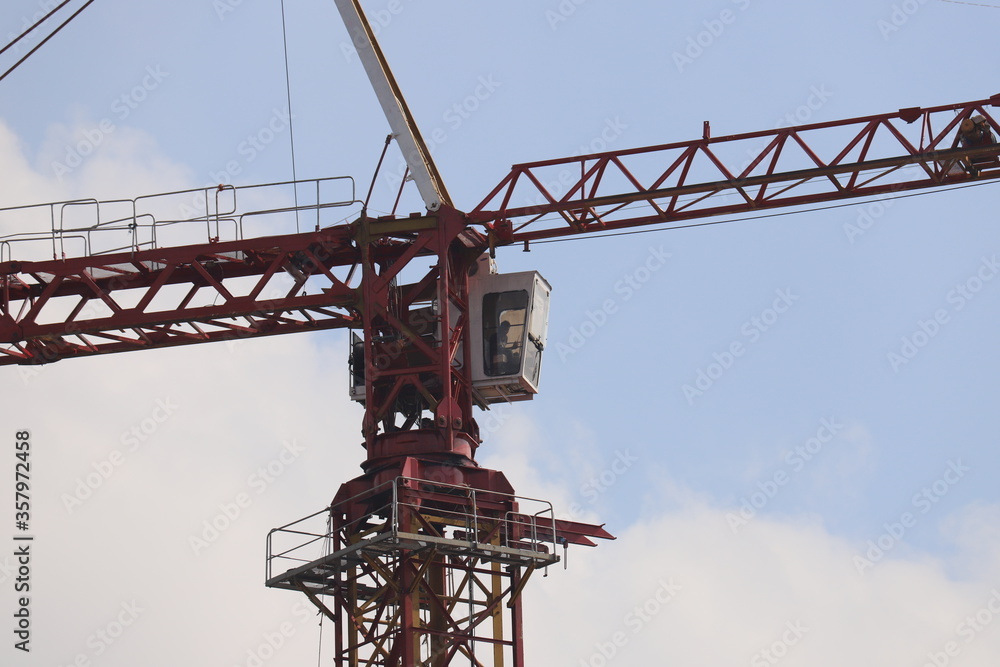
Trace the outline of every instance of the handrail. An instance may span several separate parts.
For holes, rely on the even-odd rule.
[[[274,234],[273,227],[288,223],[280,217],[290,212],[315,211],[316,231],[322,227],[322,212],[328,209],[359,206],[354,178],[349,175],[241,186],[223,185],[166,192],[140,196],[133,199],[117,199],[101,200],[86,198],[0,208],[0,216],[27,218],[27,225],[32,229],[0,236],[8,251],[12,250],[11,243],[44,242],[50,246],[53,260],[76,256],[92,256],[126,250],[153,249],[160,247],[162,230],[179,226],[201,225],[207,242],[245,239],[247,235],[244,222],[253,218],[271,226],[266,235]],[[302,191],[315,195],[302,204],[283,206],[280,201],[293,201],[289,188],[298,192],[303,185]],[[82,254],[73,254],[68,241],[83,241]],[[84,211],[79,222],[75,219],[79,210]],[[298,222],[288,232],[298,232]],[[17,226],[24,228],[25,224],[20,219]]]
[[[509,553],[530,551],[536,554],[548,554],[554,562],[558,537],[554,508],[548,501],[495,491],[485,491],[469,486],[403,476],[399,476],[349,497],[300,519],[271,530],[267,536],[266,577],[271,581],[275,562],[284,561],[295,567],[318,560],[302,551],[323,540],[328,541],[319,560],[332,554],[332,545],[337,535],[346,529],[361,539],[345,548],[363,548],[369,541],[396,542],[415,538],[410,527],[402,525],[402,509],[407,508],[438,517],[444,525],[463,532],[465,536],[428,536],[428,539],[451,540],[473,549],[507,548]],[[460,491],[455,496],[456,508],[437,507],[430,503],[408,502],[401,492],[409,482],[440,492],[450,490]],[[334,518],[349,507],[370,498],[376,498],[387,493],[392,495],[376,507],[368,507],[363,515],[354,517],[350,524],[335,523]],[[505,498],[515,507],[499,515],[485,514],[480,505],[482,492]],[[359,527],[374,517],[382,518],[372,532],[362,532]],[[328,517],[323,527],[311,529],[306,524],[324,514]],[[521,503],[531,503],[536,511],[527,514],[519,509]],[[499,527],[498,543],[480,533],[485,530],[491,534]],[[291,543],[275,544],[279,535],[290,539]]]

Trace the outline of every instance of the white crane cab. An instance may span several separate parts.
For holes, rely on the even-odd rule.
[[[504,274],[492,273],[490,262],[481,262],[480,270],[469,278],[469,320],[471,348],[471,374],[473,386],[480,400],[489,403],[529,400],[538,392],[542,353],[546,342],[551,287],[539,273],[532,271]],[[350,379],[349,392],[351,399],[364,403],[365,397],[364,343],[357,332],[351,331]],[[412,310],[407,322],[433,345],[440,342],[440,329],[435,323],[437,310],[432,306]],[[417,323],[423,323],[423,328],[417,328]]]
[[[531,399],[538,391],[542,354],[546,340],[551,287],[537,271],[504,274],[480,272],[470,278],[470,314],[471,338],[476,349],[472,350],[472,379],[474,388],[490,403]]]

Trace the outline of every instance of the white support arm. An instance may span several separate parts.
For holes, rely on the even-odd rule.
[[[451,206],[451,200],[428,149],[410,112],[361,7],[359,0],[335,0],[336,4],[390,126],[393,135],[401,149],[411,175],[428,210],[435,211],[443,204]]]

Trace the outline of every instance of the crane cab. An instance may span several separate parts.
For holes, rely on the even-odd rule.
[[[529,400],[538,392],[541,363],[547,332],[549,302],[551,287],[539,273],[532,271],[505,274],[491,273],[486,264],[480,264],[481,270],[469,278],[469,323],[471,347],[471,381],[480,399],[486,403]],[[363,403],[366,397],[366,386],[363,338],[352,330],[351,342],[349,394],[351,399]],[[412,311],[406,320],[431,346],[439,343],[440,332],[436,321],[435,308],[431,306]],[[417,322],[425,323],[421,328]]]
[[[538,391],[542,355],[547,334],[549,302],[551,287],[538,272],[530,271],[506,274],[489,274],[473,276],[470,282],[470,303],[472,351],[472,379],[474,388],[490,403],[531,399]]]

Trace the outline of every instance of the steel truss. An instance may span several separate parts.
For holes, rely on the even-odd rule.
[[[335,624],[334,664],[338,666],[438,666],[458,664],[523,667],[524,663],[520,595],[531,574],[558,561],[557,548],[568,543],[591,544],[589,537],[610,538],[606,531],[582,524],[557,520],[549,503],[518,497],[508,491],[398,476],[344,498],[367,482],[346,484],[330,508],[273,531],[268,537],[268,586],[301,591]],[[501,474],[491,471],[423,467],[424,474],[460,478],[509,489]],[[315,528],[317,520],[325,520],[325,527]]]
[[[440,255],[449,243],[459,240],[468,256],[492,246],[690,220],[962,184],[1000,177],[1000,125],[989,109],[1000,105],[1000,95],[972,102],[730,136],[711,137],[707,126],[700,140],[519,165],[467,216],[447,206],[423,217],[371,219],[363,215],[353,222],[324,226],[302,233],[222,240],[217,236],[205,242],[158,249],[141,245],[116,253],[27,262],[10,259],[9,241],[0,240],[0,365],[45,363],[69,357],[359,325],[365,308],[391,330],[402,324],[387,299],[378,296],[413,257]],[[445,326],[454,337],[463,330],[461,279],[444,269],[456,308]],[[413,373],[394,368],[369,370],[402,378],[386,395],[373,397],[381,407],[368,416],[379,419]],[[439,378],[447,376],[445,356],[411,335],[407,339]],[[962,138],[962,123],[981,116],[990,134],[979,143]],[[438,275],[431,275],[395,294],[413,302],[430,290]],[[446,421],[467,423],[470,416],[445,398],[435,415]],[[317,202],[308,207],[278,209],[285,213],[316,212],[346,202],[322,200],[317,193]],[[141,229],[145,214],[135,211],[117,221],[122,228]],[[214,218],[241,222],[257,213],[225,212]],[[460,373],[451,376],[452,394],[469,391]],[[363,264],[372,282],[359,290],[356,269]],[[387,349],[397,341],[383,337],[373,343]],[[455,355],[459,347],[448,342],[446,354]],[[374,422],[368,421],[365,433],[373,434]]]
[[[924,109],[910,107],[892,113],[714,138],[706,121],[702,139],[517,165],[469,215],[470,222],[483,224],[502,244],[727,215],[943,186],[1000,177],[1000,149],[995,142],[1000,126],[988,108],[1000,106],[1000,94],[987,99]],[[976,137],[961,128],[980,116],[989,132]]]

